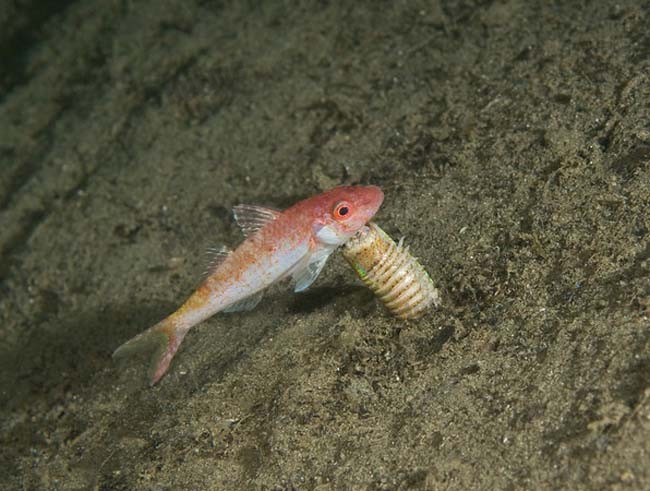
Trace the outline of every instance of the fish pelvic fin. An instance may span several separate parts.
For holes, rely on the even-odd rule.
[[[166,373],[174,356],[184,337],[188,330],[182,326],[177,324],[176,319],[170,316],[126,342],[116,349],[112,356],[115,360],[125,358],[135,353],[150,350],[153,346],[154,352],[151,359],[151,363],[149,373],[149,381],[151,386],[155,385]]]
[[[324,247],[308,255],[300,262],[296,265],[291,273],[294,284],[294,292],[301,292],[305,290],[316,280],[334,249],[333,247]]]

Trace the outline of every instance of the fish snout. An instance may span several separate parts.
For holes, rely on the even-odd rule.
[[[378,186],[370,185],[364,187],[362,191],[362,206],[366,217],[366,222],[368,221],[376,214],[384,200],[384,193]]]

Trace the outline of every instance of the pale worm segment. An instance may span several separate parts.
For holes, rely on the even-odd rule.
[[[377,225],[371,222],[348,241],[343,248],[343,255],[363,281],[395,316],[404,319],[414,319],[422,316],[432,306],[438,306],[440,302],[440,295],[428,273],[410,252],[408,246],[403,246],[403,238],[397,244]]]

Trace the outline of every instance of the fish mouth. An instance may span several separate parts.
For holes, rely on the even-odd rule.
[[[375,223],[370,220],[366,225],[362,226],[344,245],[344,249],[350,251],[363,249],[371,245],[374,240],[378,237],[385,238],[389,236]]]
[[[348,251],[358,251],[369,245],[371,241],[371,231],[370,227],[373,223],[368,221],[368,225],[364,225],[352,235],[348,241],[343,245],[343,250]]]

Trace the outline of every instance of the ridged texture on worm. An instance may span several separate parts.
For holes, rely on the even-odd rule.
[[[361,279],[379,298],[392,313],[399,318],[410,319],[421,317],[430,306],[439,304],[440,300],[439,294],[427,272],[403,245],[403,239],[397,244],[377,225],[371,222],[346,243],[343,249],[343,255],[355,270]]]

